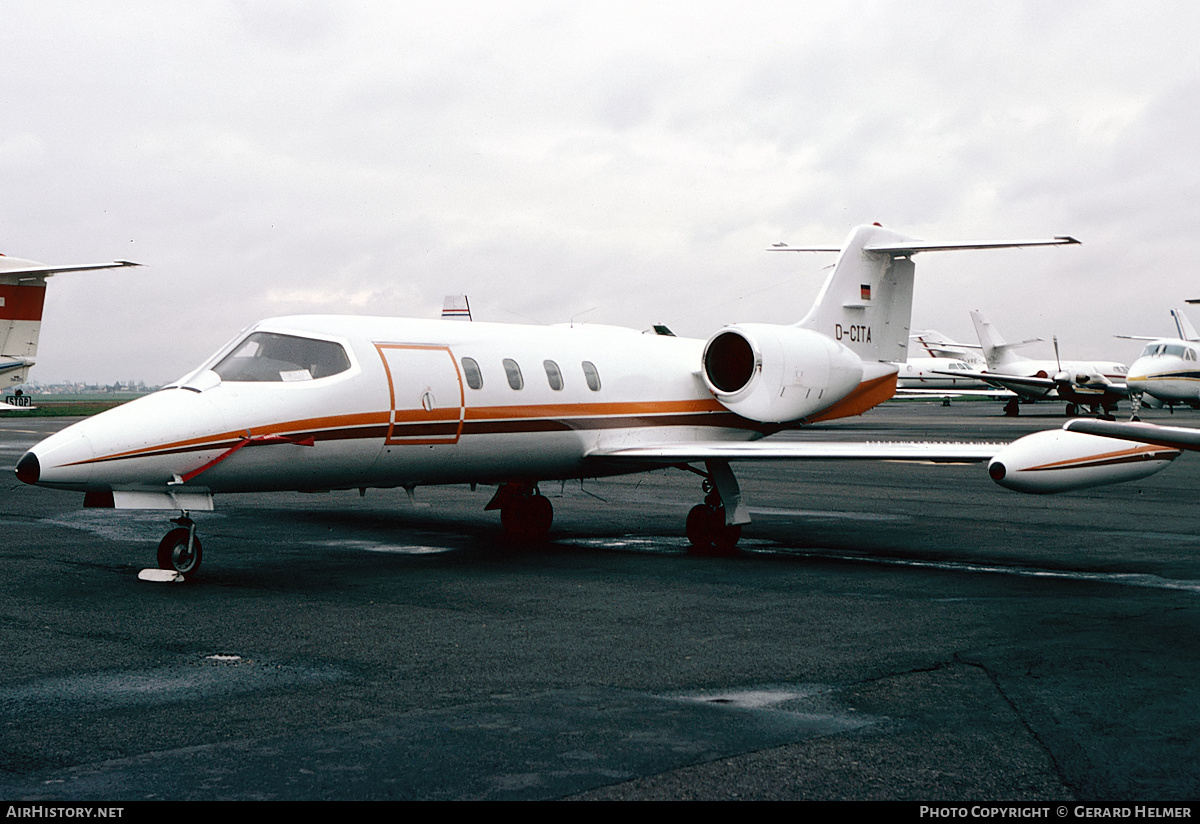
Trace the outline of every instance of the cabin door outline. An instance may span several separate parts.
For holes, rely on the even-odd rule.
[[[465,416],[465,393],[461,372],[450,348],[446,346],[415,344],[376,344],[388,378],[391,410],[385,444],[390,445],[408,444],[417,445],[456,444],[461,437]]]

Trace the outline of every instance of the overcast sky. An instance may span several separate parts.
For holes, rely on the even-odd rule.
[[[1112,334],[1168,334],[1168,309],[1200,294],[1194,247],[1200,227],[1200,3],[1104,2],[550,2],[63,2],[1,0],[0,17],[0,252],[52,264],[134,259],[145,268],[58,276],[51,281],[35,380],[169,381],[188,371],[245,326],[266,316],[318,312],[436,317],[445,294],[469,293],[477,320],[543,323],[577,320],[645,328],[657,321],[699,338],[732,321],[794,322],[806,313],[834,256],[767,254],[770,243],[840,243],[855,225],[875,221],[926,241],[1075,235],[1083,247],[919,255],[913,325],[975,340],[967,311],[980,308],[1010,340],[1059,338],[1064,356],[1132,360],[1139,347]]]

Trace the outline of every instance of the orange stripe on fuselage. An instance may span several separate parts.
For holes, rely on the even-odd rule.
[[[1178,450],[1168,447],[1149,445],[1141,446],[1078,458],[1067,459],[1027,468],[1020,471],[1029,472],[1071,468],[1083,468],[1091,466],[1121,463],[1139,460],[1173,460],[1182,453]]]
[[[699,399],[681,401],[595,403],[481,407],[466,407],[466,420],[475,423],[493,420],[556,420],[566,418],[628,418],[691,414],[730,413],[716,401]],[[251,428],[251,435],[315,434],[352,428],[391,425],[392,419],[390,411],[321,417],[263,425]],[[84,464],[164,453],[226,447],[244,438],[247,430],[234,430],[105,455],[78,462]],[[456,406],[427,412],[422,410],[396,410],[395,423],[433,423],[458,421],[459,410]]]
[[[726,408],[714,399],[697,399],[680,401],[585,403],[572,403],[520,406],[466,407],[466,417],[467,421],[525,418],[542,419],[651,415],[691,413],[728,412]]]

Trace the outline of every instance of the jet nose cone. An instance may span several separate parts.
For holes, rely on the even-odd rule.
[[[1142,388],[1152,370],[1152,363],[1150,359],[1146,358],[1140,358],[1133,362],[1130,366],[1127,377],[1127,385],[1133,388]]]
[[[39,481],[41,473],[41,468],[39,460],[34,452],[30,451],[25,453],[16,465],[16,475],[19,480],[27,484],[35,484]]]

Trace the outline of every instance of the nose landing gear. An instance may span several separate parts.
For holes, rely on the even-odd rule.
[[[195,524],[186,514],[170,520],[179,526],[169,531],[159,544],[157,558],[159,568],[166,570],[173,570],[183,575],[192,574],[199,568],[202,558],[202,548],[200,540],[196,535]]]

